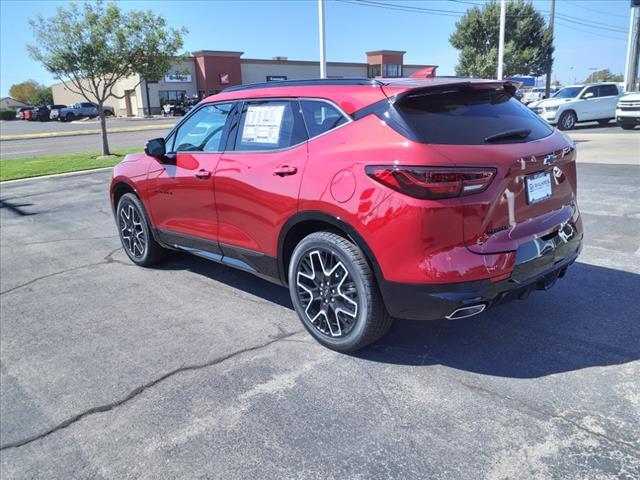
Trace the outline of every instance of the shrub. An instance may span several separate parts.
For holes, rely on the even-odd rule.
[[[5,120],[11,120],[15,119],[16,111],[13,109],[4,109],[0,110],[0,119]]]

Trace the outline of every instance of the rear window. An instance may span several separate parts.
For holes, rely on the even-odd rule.
[[[507,131],[522,130],[531,130],[525,138],[506,138],[497,143],[518,143],[536,140],[551,135],[552,129],[544,121],[504,90],[476,90],[467,89],[444,92],[430,93],[407,97],[396,104],[396,108],[407,129],[418,142],[431,144],[474,145],[486,144],[485,139]]]

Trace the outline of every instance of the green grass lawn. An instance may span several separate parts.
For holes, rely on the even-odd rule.
[[[32,157],[15,158],[0,160],[0,181],[2,181],[53,174],[80,171],[112,166],[120,162],[125,154],[141,151],[140,147],[114,151],[113,153],[121,156],[102,160],[96,158],[102,154],[96,151]]]

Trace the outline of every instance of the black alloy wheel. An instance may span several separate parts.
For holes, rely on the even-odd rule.
[[[318,342],[327,347],[340,352],[351,352],[362,348],[377,340],[387,332],[392,325],[393,319],[388,315],[379,292],[375,277],[365,256],[358,246],[345,237],[333,232],[322,231],[313,233],[304,238],[295,248],[289,264],[288,278],[290,293],[294,307],[304,327]]]
[[[146,213],[142,204],[138,198],[132,193],[127,193],[119,200],[116,212],[116,221],[122,245],[128,257],[136,264],[142,266],[151,266],[161,260],[166,252],[154,239],[150,227]]]

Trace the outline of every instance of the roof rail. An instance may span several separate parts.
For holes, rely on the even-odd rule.
[[[374,79],[364,78],[328,78],[323,79],[308,79],[286,80],[266,82],[238,85],[226,88],[223,92],[229,92],[246,90],[264,88],[293,87],[298,86],[316,86],[339,85],[382,85],[382,83]]]

